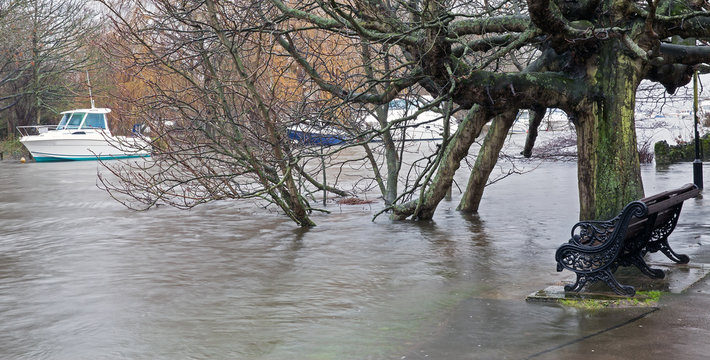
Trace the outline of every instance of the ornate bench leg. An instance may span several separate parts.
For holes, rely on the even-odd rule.
[[[667,238],[663,238],[659,243],[660,247],[660,251],[673,261],[680,264],[687,264],[689,261],[689,256],[682,254],[678,254],[672,250],[668,243]]]
[[[630,297],[635,295],[635,290],[633,286],[623,285],[618,282],[614,277],[612,273],[607,269],[601,271],[599,275],[599,279],[602,280],[617,294]]]
[[[565,291],[570,291],[579,292],[587,282],[587,278],[585,274],[576,273],[576,282],[573,284],[568,284],[564,286]]]
[[[666,276],[662,269],[653,269],[646,263],[641,254],[635,254],[630,260],[632,264],[636,266],[641,272],[650,277],[656,279],[662,279]]]
[[[655,252],[660,251],[664,254],[671,260],[680,264],[685,264],[689,262],[689,257],[686,255],[678,254],[673,251],[668,243],[668,238],[675,228],[682,208],[682,203],[677,205],[671,218],[661,226],[653,230],[650,240],[646,247],[651,252]]]
[[[635,296],[635,291],[634,287],[620,284],[614,277],[612,273],[609,269],[605,269],[591,274],[586,274],[576,273],[576,282],[573,284],[568,284],[564,286],[565,291],[572,291],[579,292],[588,281],[592,282],[600,280],[605,282],[615,293],[625,296]]]

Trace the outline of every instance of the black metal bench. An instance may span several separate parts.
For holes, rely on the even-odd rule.
[[[669,245],[667,239],[676,226],[684,201],[698,195],[701,190],[693,184],[687,184],[679,188],[661,193],[628,204],[617,217],[607,221],[581,221],[572,228],[572,236],[569,242],[560,246],[556,252],[557,271],[568,269],[576,273],[576,283],[565,285],[565,291],[580,291],[587,282],[603,281],[618,294],[632,297],[635,293],[634,287],[620,284],[613,276],[618,267],[634,265],[650,278],[664,278],[663,270],[650,268],[643,258],[646,254],[660,251],[674,262],[684,264],[689,262],[688,256],[676,254]]]

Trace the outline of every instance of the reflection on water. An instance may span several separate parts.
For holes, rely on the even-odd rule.
[[[577,215],[575,166],[564,163],[545,164],[530,174],[511,177],[487,189],[479,216],[466,216],[454,211],[458,199],[442,204],[433,222],[391,222],[383,217],[370,221],[378,206],[329,206],[332,215],[316,215],[317,228],[301,230],[276,213],[231,202],[214,203],[188,211],[160,208],[146,212],[131,212],[113,201],[96,187],[97,163],[68,163],[22,164],[0,161],[0,358],[94,359],[101,358],[158,359],[194,358],[209,359],[381,359],[426,356],[414,351],[425,342],[447,358],[501,358],[535,353],[558,341],[606,326],[602,315],[591,319],[563,307],[524,303],[524,296],[566,276],[555,272],[554,251],[566,239]],[[698,244],[701,200],[687,202],[677,232],[684,233],[676,250],[706,258]],[[691,181],[691,171],[679,167],[660,173],[645,167],[644,180],[649,194]]]

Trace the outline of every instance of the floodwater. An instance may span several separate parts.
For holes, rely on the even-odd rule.
[[[534,358],[575,339],[645,315],[649,309],[588,313],[556,305],[525,302],[525,296],[571,275],[555,272],[554,251],[566,239],[578,213],[575,163],[544,163],[528,174],[510,176],[487,189],[479,216],[466,216],[455,211],[457,200],[442,203],[433,222],[393,222],[383,217],[371,221],[379,205],[327,205],[332,214],[313,215],[319,226],[304,231],[276,212],[228,201],[209,204],[186,212],[164,207],[136,213],[121,206],[96,187],[97,162],[19,164],[6,160],[0,163],[0,359],[511,359]],[[710,263],[707,247],[708,225],[701,220],[703,199],[687,201],[672,242],[676,251]],[[678,164],[664,170],[644,166],[643,173],[647,195],[692,181],[692,164]]]

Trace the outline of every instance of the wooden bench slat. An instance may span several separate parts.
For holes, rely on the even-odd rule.
[[[676,189],[670,190],[665,191],[639,200],[647,204],[653,203],[657,199],[666,197],[672,194],[683,193],[691,190],[698,189],[693,183],[688,183]]]
[[[694,187],[682,192],[677,193],[671,196],[664,200],[654,202],[650,204],[648,202],[647,204],[649,208],[648,210],[650,214],[656,213],[661,209],[666,209],[670,207],[678,204],[690,198],[696,197],[700,192],[701,190],[696,187],[692,184],[688,184]]]

